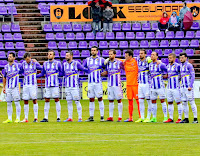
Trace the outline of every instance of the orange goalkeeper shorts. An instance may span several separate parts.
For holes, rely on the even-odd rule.
[[[127,85],[126,87],[127,95],[127,99],[134,99],[132,98],[137,99],[138,99],[138,85]]]

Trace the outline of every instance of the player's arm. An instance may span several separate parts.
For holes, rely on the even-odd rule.
[[[108,65],[106,65],[105,71],[101,73],[101,76],[105,76],[108,75]]]
[[[23,74],[24,73],[23,64],[22,63],[18,63],[19,70],[19,74]]]
[[[190,84],[188,88],[189,92],[190,91],[192,90],[195,78],[195,74],[194,69],[191,63],[190,65],[189,63],[188,68],[188,69],[190,73],[191,81],[190,79]]]
[[[41,73],[36,75],[37,78],[43,77],[46,73],[46,72],[44,68],[44,64],[43,67],[41,71]]]
[[[64,73],[63,74],[63,69],[61,63],[62,62],[58,62],[58,68],[59,76],[62,77]]]
[[[166,79],[168,78],[168,73],[167,75],[168,71],[167,73],[167,68],[165,64],[163,62],[160,67],[163,73],[163,78]]]
[[[3,73],[2,71],[3,77],[3,93],[6,93],[6,88],[5,90],[6,86],[6,72],[5,67]]]
[[[123,62],[120,62],[120,69],[125,70]]]
[[[86,58],[83,63],[83,67],[88,68],[87,65],[87,58]]]
[[[89,72],[88,68],[86,68],[79,63],[81,62],[77,62],[77,66],[78,70],[83,71],[87,73],[89,73]]]
[[[42,70],[42,66],[38,63],[40,62],[36,62],[36,69],[38,70]]]

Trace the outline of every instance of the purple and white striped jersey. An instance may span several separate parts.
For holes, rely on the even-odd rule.
[[[187,88],[189,87],[193,88],[193,86],[195,78],[195,74],[194,69],[192,65],[192,64],[187,61],[185,63],[181,63],[180,67],[181,77],[181,87],[183,88]]]
[[[157,62],[151,62],[149,65],[150,74],[151,78],[151,88],[154,89],[158,89],[166,87],[164,86],[163,75],[167,74],[167,68],[165,64],[164,63],[160,63],[158,66]]]
[[[7,64],[8,65],[5,65],[3,73],[3,75],[6,79],[6,88],[13,88],[18,87],[19,81],[19,76],[20,72],[21,64],[15,62],[11,65]]]
[[[58,77],[60,75],[62,75],[62,68],[61,63],[60,61],[56,61],[56,60],[51,61],[47,60],[49,61],[45,61],[43,65],[43,68],[41,73],[37,75],[37,79],[39,77],[41,77],[45,75],[45,86],[46,88],[53,87],[57,87],[59,86],[59,82]]]
[[[65,87],[78,87],[79,83],[79,70],[86,72],[89,71],[81,65],[80,62],[72,60],[72,62],[71,63],[65,62],[63,64],[63,73],[65,77]]]
[[[142,62],[140,58],[137,58],[138,70],[139,74],[138,75],[138,82],[141,84],[145,84],[150,83],[150,75],[149,68],[149,64],[146,59],[143,61]]]
[[[106,70],[108,73],[108,86],[121,86],[121,77],[120,73],[122,68],[123,70],[123,62],[120,61],[116,59],[112,62],[110,60],[106,66]]]
[[[84,67],[89,69],[88,79],[88,83],[100,83],[102,81],[101,78],[101,71],[104,66],[104,63],[105,59],[101,57],[97,56],[98,57],[94,58],[92,56],[87,58],[86,59],[83,64]]]
[[[23,84],[26,85],[37,85],[37,80],[36,78],[37,70],[42,70],[42,69],[41,65],[37,62],[33,62],[32,59],[30,63],[27,63],[25,60],[22,64],[21,69],[22,73],[24,76]]]
[[[168,64],[167,66],[168,76],[168,89],[175,89],[180,87],[180,66],[179,64],[175,62],[175,63],[171,65],[172,64]]]

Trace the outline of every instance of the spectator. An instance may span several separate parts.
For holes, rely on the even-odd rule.
[[[119,4],[119,0],[111,0],[112,4]]]
[[[169,20],[169,26],[167,30],[166,28],[166,33],[168,30],[172,31],[176,31],[180,29],[179,20],[179,15],[178,17],[176,12],[173,12]]]
[[[158,27],[157,31],[159,32],[161,29],[165,29],[165,31],[168,27],[169,18],[167,13],[165,12],[163,12],[163,16],[158,23]]]
[[[180,18],[179,19],[180,25],[180,29],[183,30],[183,22],[184,16],[188,10],[189,11],[191,12],[190,8],[187,7],[187,3],[185,2],[183,3],[183,7],[180,11],[179,14]]]
[[[112,8],[109,6],[107,6],[105,10],[103,12],[104,21],[103,24],[103,32],[106,33],[108,29],[110,33],[111,31],[112,33],[113,19],[114,13]]]

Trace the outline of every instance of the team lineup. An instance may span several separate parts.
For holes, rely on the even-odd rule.
[[[60,94],[58,77],[65,77],[65,91],[68,108],[68,118],[64,122],[73,122],[73,102],[74,100],[77,107],[78,117],[78,122],[82,122],[82,107],[80,102],[79,71],[83,71],[88,74],[88,87],[89,109],[89,118],[85,121],[90,122],[94,121],[95,101],[95,96],[98,100],[100,113],[100,121],[104,121],[104,107],[102,81],[102,76],[108,76],[108,82],[109,117],[106,121],[113,121],[114,104],[114,100],[117,100],[118,104],[118,122],[122,122],[123,102],[122,104],[123,94],[121,84],[121,70],[125,70],[126,76],[126,83],[127,97],[129,105],[129,118],[123,121],[126,122],[133,122],[133,99],[135,99],[138,107],[138,112],[139,118],[136,122],[143,122],[148,123],[153,122],[157,122],[157,98],[159,97],[162,107],[164,117],[163,122],[166,123],[170,123],[174,122],[173,116],[174,112],[173,100],[177,104],[178,110],[178,118],[176,123],[189,123],[189,108],[188,103],[189,101],[194,116],[193,123],[198,123],[197,116],[197,107],[194,98],[194,87],[195,73],[192,65],[188,61],[187,54],[184,52],[180,53],[179,57],[181,64],[175,62],[177,56],[173,53],[168,55],[169,64],[167,66],[158,59],[158,53],[154,52],[151,53],[151,57],[147,57],[145,49],[141,49],[138,57],[133,57],[133,51],[129,50],[125,51],[125,59],[120,59],[116,58],[116,51],[113,49],[109,50],[109,58],[105,59],[99,56],[98,55],[98,47],[91,47],[91,57],[86,58],[82,65],[79,61],[73,60],[73,53],[70,51],[66,52],[66,61],[62,63],[54,59],[55,57],[55,53],[52,49],[48,53],[48,61],[45,61],[42,66],[34,59],[32,59],[30,53],[24,53],[24,61],[21,63],[15,63],[15,53],[9,53],[8,58],[8,63],[2,71],[3,77],[3,91],[6,95],[7,109],[8,119],[2,122],[5,123],[12,123],[12,112],[13,114],[12,102],[14,102],[16,107],[16,118],[15,123],[24,122],[28,122],[29,106],[29,100],[33,101],[34,118],[33,122],[38,122],[37,82],[37,78],[45,76],[45,87],[44,96],[45,100],[44,113],[44,118],[39,122],[48,122],[48,117],[50,106],[50,100],[52,97],[55,101],[57,116],[57,122],[61,122],[60,116],[61,114],[61,105],[59,100]],[[24,119],[20,122],[21,108],[20,102],[19,79],[19,75],[23,75],[23,91],[22,98],[24,101]],[[147,113],[147,117],[145,117],[145,98],[148,104]],[[167,96],[166,98],[164,80],[168,81],[167,88]],[[37,74],[38,69],[42,73]],[[167,97],[168,107],[165,100]],[[184,112],[184,119],[181,118]]]

